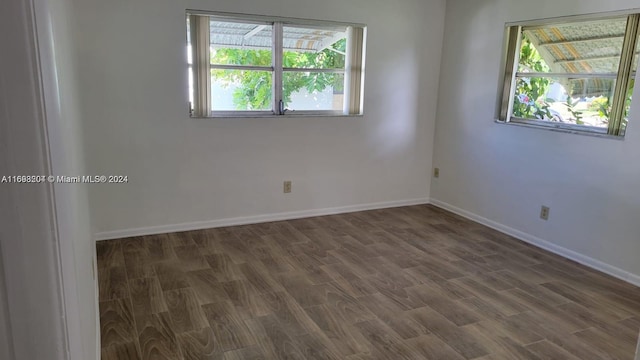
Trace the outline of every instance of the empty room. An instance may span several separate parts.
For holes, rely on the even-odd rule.
[[[635,0],[295,0],[115,0],[2,0],[0,7],[0,239],[0,360],[376,359],[499,359],[640,360],[640,103],[637,76],[640,59],[640,4]]]

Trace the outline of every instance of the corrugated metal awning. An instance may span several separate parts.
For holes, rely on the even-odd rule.
[[[572,22],[561,24],[524,27],[523,34],[532,43],[553,73],[585,74],[613,74],[617,73],[620,61],[620,57],[626,26],[627,17],[615,18],[591,21]],[[571,87],[574,95],[593,96],[606,95],[612,88],[611,83],[615,80],[602,78],[581,79],[577,77],[574,79],[565,81],[566,85]],[[637,56],[633,68],[637,68]]]
[[[257,24],[234,22],[211,21],[210,44],[214,47],[257,49],[270,49],[272,46],[272,26],[268,24]],[[333,29],[329,30],[321,29],[285,26],[283,30],[283,44],[285,50],[317,52],[322,50],[346,36],[346,29]]]

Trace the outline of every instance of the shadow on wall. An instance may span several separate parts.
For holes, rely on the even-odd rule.
[[[459,59],[472,59],[472,61],[459,61],[456,65],[463,64],[456,69],[456,78],[440,79],[446,81],[453,91],[446,96],[450,96],[455,103],[464,104],[464,106],[456,106],[453,113],[458,117],[475,117],[482,121],[494,119],[496,111],[495,106],[499,88],[498,84],[501,70],[502,56],[501,48],[504,34],[504,23],[497,21],[493,22],[485,21],[489,19],[498,19],[503,18],[494,12],[500,7],[495,6],[496,1],[464,2],[465,10],[473,15],[471,21],[461,22],[452,21],[457,33],[455,44],[460,54]],[[474,86],[469,86],[465,80],[469,78],[476,79],[475,84],[481,83],[482,87]],[[465,129],[472,132],[477,131],[475,126],[471,129]],[[462,122],[468,126],[473,123],[467,122]],[[479,34],[487,34],[490,36],[479,36]],[[463,111],[473,111],[467,114]]]
[[[395,59],[391,62],[396,64],[393,71],[386,74],[381,82],[388,85],[385,89],[387,96],[385,102],[388,106],[388,114],[393,120],[380,123],[377,129],[376,135],[377,150],[380,155],[396,152],[402,152],[411,147],[415,141],[420,104],[420,94],[419,77],[414,75],[422,73],[418,63],[420,59],[415,47],[406,46],[404,52],[395,53]]]

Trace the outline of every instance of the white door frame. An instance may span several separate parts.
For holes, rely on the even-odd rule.
[[[9,317],[9,312],[7,298],[7,290],[4,281],[5,280],[2,262],[2,253],[1,242],[0,245],[0,359],[14,359],[13,343],[11,335],[11,331]]]
[[[0,341],[9,342],[8,349],[13,352],[7,359],[37,359],[66,360],[70,357],[60,254],[59,239],[57,233],[55,203],[52,184],[32,184],[0,183],[0,227],[1,261],[4,289],[0,289],[5,301],[0,300],[0,306],[5,305],[1,320],[0,331],[6,331],[9,336],[0,337]],[[33,1],[1,0],[0,5],[0,48],[4,49],[0,61],[0,175],[42,175],[51,174],[50,153],[47,132],[46,110],[44,101],[38,43]]]

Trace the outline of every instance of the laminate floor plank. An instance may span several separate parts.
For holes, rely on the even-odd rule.
[[[359,276],[348,266],[342,263],[338,263],[336,264],[332,264],[321,266],[321,267],[332,279],[336,283],[344,290],[348,292],[351,295],[355,297],[370,295],[378,292],[378,290],[369,283]]]
[[[267,315],[271,312],[267,304],[262,300],[261,295],[247,280],[234,280],[221,283],[221,285],[227,295],[226,299],[230,301],[236,309],[236,313],[243,318],[252,318]]]
[[[135,279],[135,278],[152,277],[157,276],[153,265],[149,260],[147,251],[144,249],[139,249],[127,251],[125,245],[123,245],[123,254],[128,280]],[[99,275],[103,274],[103,270],[99,270]]]
[[[184,231],[186,232],[181,232],[166,234],[165,240],[170,247],[178,246],[182,246],[195,245],[195,242],[192,237],[190,231]]]
[[[341,354],[348,355],[365,352],[369,349],[361,333],[356,330],[352,323],[345,322],[341,316],[328,305],[320,305],[305,309],[308,314],[329,339],[332,341]]]
[[[99,292],[100,296],[99,300],[103,301],[116,299],[129,298],[129,291],[127,281],[126,268],[123,266],[115,266],[102,269],[103,276],[99,278]]]
[[[354,325],[361,333],[366,340],[370,343],[373,348],[389,359],[412,359],[417,356],[416,352],[395,333],[382,322],[376,319],[358,323]]]
[[[117,266],[125,266],[124,258],[122,248],[122,242],[118,240],[111,241],[101,241],[96,244],[97,263],[98,269],[107,268]]]
[[[173,262],[162,262],[155,265],[154,268],[161,285],[161,289],[165,291],[191,287],[186,274],[181,268],[180,265]]]
[[[240,349],[225,352],[223,356],[223,360],[258,360],[273,359],[270,357],[266,357],[260,347],[256,345],[257,346],[252,346]]]
[[[227,351],[255,345],[255,341],[253,335],[249,330],[241,317],[230,302],[226,301],[224,302],[214,303],[203,306],[204,313],[213,332],[216,341],[222,351]]]
[[[182,354],[168,313],[159,313],[137,318],[136,325],[138,332],[138,340],[143,360],[155,360],[157,359],[168,360],[183,359]]]
[[[439,338],[432,334],[430,335],[422,335],[418,337],[409,339],[406,342],[409,346],[415,350],[415,353],[420,355],[420,358],[427,359],[437,359],[460,360],[464,360],[465,358],[459,354]]]
[[[239,266],[240,270],[247,280],[259,293],[264,293],[283,290],[282,285],[275,280],[273,276],[269,274],[262,264],[252,264],[246,263]]]
[[[183,333],[177,335],[177,339],[182,351],[185,360],[218,360],[223,358],[224,354],[218,345],[212,331],[209,327]]]
[[[270,315],[277,319],[280,325],[279,328],[283,329],[291,336],[302,335],[317,329],[317,325],[313,321],[299,303],[298,303],[289,295],[283,291],[276,291],[276,292],[261,294],[260,301],[267,305]]]
[[[196,360],[338,359],[359,360],[417,359],[536,360],[632,360],[640,327],[640,292],[639,288],[431,205],[422,205],[293,220],[118,239],[96,243],[98,276],[101,355],[104,360]]]
[[[599,348],[573,334],[569,335],[561,336],[550,336],[545,339],[582,360],[613,360],[619,358],[615,355],[605,350]],[[630,358],[629,354],[627,357],[621,359]]]
[[[132,341],[127,343],[116,344],[101,348],[101,360],[115,360],[126,359],[137,360],[141,359],[140,355],[137,348],[136,342]]]
[[[438,337],[464,357],[470,359],[486,355],[490,353],[486,344],[466,328],[457,326],[438,313],[430,309],[425,308],[421,308],[409,312],[412,318]]]
[[[220,282],[216,272],[209,268],[210,269],[191,271],[185,273],[187,282],[194,291],[198,300],[201,305],[223,301],[228,299],[228,296],[224,289],[223,283]]]
[[[131,252],[146,251],[146,247],[144,237],[138,236],[136,237],[132,237],[115,240],[106,241],[105,243],[114,242],[120,242],[123,254]],[[99,242],[96,246],[104,246],[103,242]],[[145,256],[148,257],[148,254]]]
[[[629,331],[634,332],[638,332],[640,329],[640,317],[630,317],[619,321],[616,323],[628,329]]]
[[[579,360],[579,358],[571,354],[565,350],[554,344],[546,340],[526,346],[527,350],[535,354],[539,359],[546,360]]]
[[[476,278],[468,277],[452,280],[457,284],[465,288],[478,297],[492,303],[504,314],[508,316],[531,310],[523,303],[510,297],[505,293],[496,291],[486,286]]]
[[[509,331],[505,331],[499,323],[491,321],[484,321],[478,323],[472,324],[464,327],[468,332],[481,341],[482,345],[491,353],[496,353],[505,355],[509,355],[512,360],[537,360],[540,358],[530,351],[511,336],[512,335]]]
[[[336,314],[343,322],[351,324],[373,319],[375,316],[365,305],[360,302],[358,298],[352,296],[337,283],[333,282],[324,285],[323,288],[326,295],[326,301],[325,305],[329,307],[332,313]]]
[[[633,313],[622,309],[616,306],[615,302],[609,301],[606,297],[598,296],[592,296],[573,288],[567,284],[559,282],[549,282],[542,284],[542,286],[568,299],[573,302],[581,305],[589,309],[613,316],[619,319],[624,319],[630,317]]]
[[[205,259],[200,248],[195,245],[189,245],[187,246],[181,246],[173,247],[173,251],[176,255],[179,264],[181,269],[186,272],[191,271],[207,269],[211,269],[208,263]]]
[[[160,285],[158,278],[152,277],[150,278],[135,278],[128,281],[131,297],[132,309],[135,316],[154,314],[160,313],[168,311]]]
[[[117,299],[115,300],[104,301],[99,303],[100,321],[101,347],[107,347],[116,344],[124,344],[135,341],[135,323],[129,299]]]
[[[200,245],[207,241],[208,236],[207,235],[207,230],[194,230],[192,231],[188,231],[184,234],[188,237],[198,246],[202,246]]]
[[[408,288],[407,291],[412,298],[421,300],[415,302],[423,303],[439,313],[458,326],[461,326],[477,322],[482,318],[478,314],[459,304],[454,300],[440,294],[440,293],[423,285]]]
[[[185,332],[199,330],[208,326],[208,322],[198,301],[195,292],[190,288],[184,288],[164,292],[164,296],[172,322],[173,326],[172,330],[179,334]]]
[[[293,338],[293,340],[297,345],[304,358],[310,360],[341,360],[342,356],[338,354],[335,347],[329,341],[323,333],[311,333],[309,334],[301,335]]]
[[[382,294],[375,294],[359,298],[359,302],[365,305],[377,318],[394,331],[401,337],[407,339],[430,333],[425,326],[421,325],[405,313],[403,309],[397,304],[386,297]]]
[[[556,307],[545,302],[519,289],[514,289],[506,292],[515,299],[531,308],[537,314],[547,319],[558,326],[568,330],[567,331],[571,333],[580,330],[589,328],[593,326],[592,321],[583,317],[576,316],[568,313],[560,307]]]
[[[244,242],[235,235],[235,232],[231,231],[232,237],[224,240],[220,241],[219,245],[222,252],[226,255],[228,255],[235,264],[244,264],[250,255],[251,248],[246,245],[246,239]]]
[[[233,262],[231,258],[228,254],[222,253],[213,253],[215,254],[206,255],[205,258],[211,269],[215,272],[215,277],[222,281],[226,281],[246,279],[242,273],[239,266]]]
[[[262,348],[269,351],[264,353],[270,358],[279,359],[297,359],[304,360],[305,357],[298,344],[292,339],[291,335],[274,315],[267,315],[267,316],[256,318],[262,330],[260,333],[268,345],[263,345]],[[254,332],[257,332],[254,327]]]
[[[167,261],[176,259],[176,255],[171,244],[167,235],[153,235],[149,236],[144,236],[143,239],[145,243],[148,254],[148,261],[152,262]]]
[[[633,359],[634,347],[636,346],[631,342],[620,338],[614,333],[609,333],[597,328],[592,328],[577,332],[574,335],[581,340],[606,353],[611,354],[620,359]]]
[[[322,285],[313,285],[304,275],[296,274],[280,276],[279,281],[290,296],[292,296],[298,304],[304,308],[311,306],[318,305],[326,303],[326,296]]]

